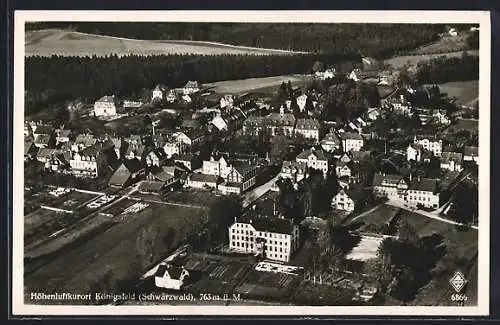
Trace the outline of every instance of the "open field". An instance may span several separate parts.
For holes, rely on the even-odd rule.
[[[478,98],[479,86],[479,80],[472,80],[470,81],[462,81],[443,83],[438,85],[440,89],[441,93],[446,93],[448,96],[457,98],[457,103],[461,105],[472,106]]]
[[[360,224],[358,230],[361,232],[367,232],[381,235],[383,227],[386,224],[398,213],[400,209],[386,204],[384,204],[379,206],[374,210],[364,215],[356,216],[349,221],[349,224],[356,225]]]
[[[307,76],[301,75],[286,75],[284,76],[279,76],[233,80],[222,81],[206,84],[203,85],[209,87],[216,93],[221,94],[243,94],[249,92],[273,92],[281,83],[290,81],[294,87],[302,84],[309,79]]]
[[[217,199],[217,195],[209,191],[189,189],[185,191],[180,191],[168,192],[164,198],[164,202],[179,204],[188,204],[204,206],[208,207]],[[160,200],[159,196],[156,200]]]
[[[412,55],[398,56],[389,59],[384,62],[391,65],[392,67],[397,69],[403,67],[404,65],[413,66],[420,62],[425,61],[442,56],[451,57],[460,57],[463,53],[461,50],[456,52],[451,52],[439,54]],[[471,55],[479,55],[479,51],[473,50],[467,52]]]
[[[456,132],[460,130],[467,130],[473,132],[478,132],[478,122],[480,122],[476,119],[472,119],[458,118],[455,123],[449,126],[446,130],[449,132]]]
[[[120,56],[129,55],[145,55],[191,54],[206,55],[238,54],[253,55],[292,54],[301,52],[296,52],[281,50],[228,45],[223,43],[179,40],[178,41],[172,40],[165,41],[157,40],[144,40],[130,39],[100,35],[96,35],[78,32],[55,29],[46,29],[48,30],[27,31],[25,35],[25,56],[32,56],[36,55],[43,56],[59,55],[66,56],[104,56],[116,54]]]
[[[457,36],[453,37],[446,35],[442,37],[437,41],[431,44],[426,45],[416,49],[411,53],[414,55],[423,55],[443,53],[463,51],[468,49],[468,46],[466,42],[467,34],[462,34]]]
[[[239,293],[245,299],[258,299],[263,298],[267,300],[280,301],[286,301],[294,291],[296,287],[301,281],[302,277],[292,275],[257,271],[252,269],[242,281],[241,285],[236,288],[235,293]]]
[[[137,276],[146,266],[140,264],[138,255],[142,247],[138,243],[138,239],[144,231],[158,232],[156,236],[155,255],[162,255],[175,248],[183,242],[188,233],[195,231],[196,227],[204,223],[205,213],[198,209],[191,209],[183,207],[171,207],[167,209],[162,205],[156,205],[151,204],[148,208],[140,212],[115,221],[113,226],[91,238],[86,238],[78,243],[74,243],[74,248],[57,256],[49,262],[25,276],[25,284],[26,292],[41,290],[48,293],[55,291],[86,292],[95,288],[101,288],[114,285],[107,283],[111,276],[115,285],[120,282]]]

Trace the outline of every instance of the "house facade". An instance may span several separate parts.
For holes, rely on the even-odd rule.
[[[165,264],[160,264],[157,269],[155,273],[155,283],[156,287],[161,288],[173,290],[180,290],[190,275],[187,269],[181,267]]]
[[[333,152],[338,149],[339,149],[342,143],[338,136],[337,135],[334,130],[331,130],[330,132],[326,134],[326,136],[322,139],[320,143],[322,148],[327,152]]]
[[[192,188],[202,189],[207,188],[217,189],[219,184],[221,183],[221,179],[219,176],[213,175],[208,175],[200,173],[194,173],[190,175],[189,175],[186,182],[187,186],[191,187]]]
[[[373,194],[378,197],[384,197],[388,199],[399,199],[404,200],[407,191],[409,186],[408,184],[401,175],[387,174],[382,174],[378,173],[374,175],[372,186]]]
[[[116,101],[116,100],[114,95],[110,96],[105,96],[101,98],[94,103],[94,113],[97,117],[101,116],[105,117],[110,116],[114,116],[117,114]]]
[[[355,210],[355,203],[348,193],[346,189],[340,189],[340,191],[332,198],[331,205],[334,209],[342,211],[345,211],[349,213]]]
[[[229,247],[233,250],[242,253],[257,254],[261,254],[264,258],[284,262],[289,262],[293,254],[297,249],[299,245],[299,227],[292,220],[288,219],[273,217],[242,217],[236,219],[234,223],[229,227]]]
[[[474,146],[465,146],[463,152],[463,161],[472,162],[476,163],[476,165],[479,165],[479,156],[478,147]]]
[[[322,171],[325,176],[328,172],[329,168],[329,160],[321,149],[310,148],[312,149],[305,150],[296,157],[296,161],[300,163],[305,163],[307,167],[318,170]]]
[[[425,207],[435,209],[439,207],[439,202],[440,196],[438,190],[438,181],[440,181],[436,179],[420,178],[414,178],[410,183],[407,193],[407,201],[409,204],[414,206],[421,205]]]
[[[158,84],[152,92],[152,101],[159,101],[163,100],[166,89],[164,86],[159,85]]]
[[[320,124],[318,120],[314,119],[298,119],[296,123],[295,131],[295,135],[296,134],[300,135],[307,139],[311,139],[317,141],[315,142],[319,141],[320,133]]]
[[[98,173],[100,169],[104,166],[106,159],[98,146],[94,144],[94,146],[86,148],[78,152],[74,153],[70,161],[71,172],[76,176],[94,178],[98,177]]]
[[[451,152],[442,152],[442,154],[440,158],[440,165],[441,169],[447,169],[445,170],[455,171],[459,172],[462,171],[462,164],[463,158],[461,153]]]
[[[422,146],[422,148],[431,152],[437,157],[441,157],[443,143],[442,140],[435,139],[431,137],[419,137],[415,136],[414,139],[414,143]]]
[[[408,145],[407,150],[407,161],[411,161],[420,162],[422,158],[422,149],[423,149],[421,145],[417,145],[417,144],[412,143]]]
[[[280,177],[284,179],[289,179],[293,181],[294,182],[300,182],[302,179],[307,178],[307,163],[303,162],[291,161],[284,161],[280,172]]]
[[[200,91],[199,85],[197,81],[188,81],[182,90],[183,90],[183,95],[190,95]]]
[[[364,144],[364,140],[363,139],[359,133],[348,132],[344,132],[341,136],[343,148],[344,152],[355,151],[360,151]]]

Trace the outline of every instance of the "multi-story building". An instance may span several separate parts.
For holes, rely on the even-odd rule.
[[[478,166],[479,164],[479,160],[478,147],[474,146],[465,146],[463,152],[463,161],[475,162]]]
[[[463,158],[461,153],[451,152],[442,152],[442,154],[440,160],[440,166],[442,169],[446,169],[451,171],[455,171],[459,172],[462,171],[462,160]]]
[[[203,161],[202,173],[208,175],[214,175],[219,176],[226,179],[228,175],[231,171],[233,167],[229,160],[227,156],[219,154],[212,154],[209,160]]]
[[[197,81],[188,81],[182,90],[184,95],[190,95],[199,91],[200,91],[200,89]]]
[[[295,128],[295,134],[299,134],[303,136],[304,138],[308,139],[312,139],[316,141],[319,141],[320,131],[320,124],[318,120],[310,118],[306,119],[298,119]]]
[[[229,228],[229,246],[232,250],[243,253],[259,254],[268,259],[284,262],[289,262],[293,254],[299,248],[299,227],[292,220],[288,219],[275,217],[250,216],[246,215],[235,219],[234,223]]]
[[[342,142],[341,141],[333,129],[328,133],[327,133],[325,137],[320,142],[321,146],[325,151],[330,152],[334,152],[335,150],[339,149]]]
[[[354,200],[349,193],[347,189],[342,189],[332,198],[331,205],[334,209],[343,211],[350,212],[354,211],[355,207],[355,202]]]
[[[307,177],[307,163],[303,162],[289,161],[284,161],[281,168],[280,177],[284,179],[290,179],[295,182],[299,182],[303,179]]]
[[[414,139],[414,143],[422,146],[422,148],[431,152],[437,157],[440,157],[442,152],[442,147],[443,145],[442,140],[435,139],[434,137],[427,137],[415,136]]]
[[[117,113],[115,96],[114,95],[112,96],[105,96],[96,101],[94,105],[94,112],[95,116],[115,116]]]
[[[342,142],[344,152],[355,151],[360,151],[364,144],[364,140],[363,139],[359,133],[347,132],[345,132],[341,134]]]
[[[407,148],[407,161],[411,161],[420,162],[422,158],[422,151],[423,147],[421,145],[413,143],[410,143]]]
[[[372,186],[374,195],[381,197],[385,197],[389,199],[400,199],[404,200],[408,188],[408,184],[401,175],[388,174],[384,174],[376,173],[374,176]]]
[[[70,165],[72,173],[77,176],[87,177],[94,178],[98,177],[99,171],[103,167],[107,160],[100,147],[98,144],[85,148],[73,154],[72,158],[70,160]]]
[[[323,174],[326,175],[329,169],[329,159],[321,149],[316,149],[313,147],[310,149],[305,150],[296,157],[296,161],[300,163],[301,162],[306,164],[310,168],[323,171]]]
[[[337,177],[341,178],[342,177],[351,177],[352,171],[351,173],[351,169],[349,166],[350,163],[346,163],[340,160],[337,160],[335,168]]]
[[[426,207],[435,209],[439,207],[439,200],[438,181],[440,181],[436,179],[420,178],[415,178],[411,181],[408,189],[406,198],[408,203],[415,206],[420,205]]]
[[[152,94],[152,101],[159,101],[163,100],[165,92],[166,92],[166,87],[161,85],[157,85],[153,91]]]
[[[221,109],[228,108],[232,108],[234,103],[234,97],[231,95],[226,95],[222,97],[221,97],[220,101],[220,105]]]
[[[280,113],[272,113],[266,116],[250,116],[244,121],[243,126],[243,131],[248,134],[258,135],[262,131],[267,131],[272,136],[281,134],[287,136],[292,136],[296,121],[296,120],[293,114],[284,112],[284,107],[280,108]]]

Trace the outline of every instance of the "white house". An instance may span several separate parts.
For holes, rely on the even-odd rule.
[[[251,216],[243,216],[235,219],[234,223],[229,228],[229,246],[233,251],[252,254],[261,254],[264,258],[284,262],[289,262],[293,254],[299,246],[299,227],[292,220],[275,217]]]
[[[376,173],[374,176],[372,186],[373,194],[378,197],[384,197],[390,199],[399,199],[404,200],[408,188],[408,184],[401,175],[385,174]]]
[[[221,180],[219,176],[213,175],[208,175],[200,173],[194,173],[189,176],[188,176],[186,184],[190,187],[192,188],[196,188],[201,189],[208,188],[217,189],[219,184],[221,183]]]
[[[165,91],[166,91],[166,88],[160,85],[157,85],[153,91],[152,94],[152,101],[154,101],[163,100]]]
[[[420,162],[422,158],[422,147],[423,146],[412,143],[410,143],[407,148],[407,161],[411,161]]]
[[[94,112],[95,116],[114,116],[117,114],[116,107],[116,100],[114,95],[110,96],[104,96],[94,103]]]
[[[324,153],[321,149],[317,149],[313,148],[305,150],[296,157],[296,161],[304,163],[310,168],[323,171],[323,174],[326,175],[328,171],[329,167],[329,163],[328,159]]]
[[[348,163],[345,163],[339,160],[336,163],[336,174],[339,178],[347,176],[347,177],[351,177],[351,169],[348,165]]]
[[[200,89],[197,81],[188,81],[182,90],[184,95],[190,95],[199,91],[200,91]]]
[[[298,134],[302,135],[304,138],[319,141],[320,128],[320,124],[318,120],[310,118],[306,119],[301,119],[300,117],[297,121],[295,129],[295,133]]]
[[[414,139],[414,143],[420,145],[425,149],[433,153],[435,157],[440,157],[442,152],[442,140],[438,140],[431,137],[419,137],[415,136]]]
[[[226,179],[233,167],[227,158],[222,155],[212,155],[209,160],[203,161],[202,173],[208,175],[214,175],[219,176]]]
[[[335,77],[335,73],[336,73],[335,69],[326,69],[322,75],[321,79],[324,80],[329,79],[333,79]]]
[[[327,133],[325,137],[322,139],[320,143],[322,148],[327,152],[332,152],[340,148],[341,142],[341,141],[333,129],[328,133]]]
[[[355,203],[352,197],[349,195],[347,190],[342,188],[336,195],[332,198],[331,205],[334,209],[343,211],[350,212],[354,211],[355,207]]]
[[[221,109],[226,108],[232,108],[234,103],[234,97],[231,95],[224,95],[220,100],[220,105]]]
[[[190,274],[189,274],[188,270],[183,267],[179,267],[171,265],[160,264],[155,274],[155,285],[160,288],[175,290],[180,290],[188,278]]]
[[[475,162],[478,166],[479,164],[479,158],[478,151],[478,147],[474,146],[465,146],[463,152],[463,161],[468,161]]]
[[[356,82],[358,82],[361,78],[359,69],[354,69],[348,74],[347,78]]]
[[[299,96],[296,98],[296,102],[298,106],[300,111],[303,112],[305,110],[305,106],[308,98],[306,94],[302,94],[304,95]]]
[[[298,182],[307,177],[307,164],[303,162],[289,161],[284,161],[281,168],[280,177],[284,179],[290,179],[295,182]]]
[[[440,160],[440,166],[442,169],[446,169],[452,171],[456,171],[460,172],[462,169],[462,160],[463,158],[461,153],[451,152],[443,152],[441,157]]]
[[[360,151],[364,144],[364,140],[363,139],[359,133],[347,132],[345,132],[341,135],[343,147],[344,152],[355,151]]]
[[[407,196],[406,198],[408,203],[415,206],[419,205],[419,204],[429,208],[439,208],[439,203],[438,180],[434,179],[422,178],[414,178],[410,183],[409,187],[407,191]]]

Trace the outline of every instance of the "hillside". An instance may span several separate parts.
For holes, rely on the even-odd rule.
[[[98,56],[115,55],[121,56],[126,55],[157,55],[180,54],[209,55],[239,54],[244,55],[286,55],[300,52],[230,45],[216,42],[175,40],[142,40],[100,35],[94,35],[85,33],[55,29],[44,29],[46,30],[27,31],[25,35],[25,56],[49,56],[53,55],[70,56],[90,56],[94,55]]]

